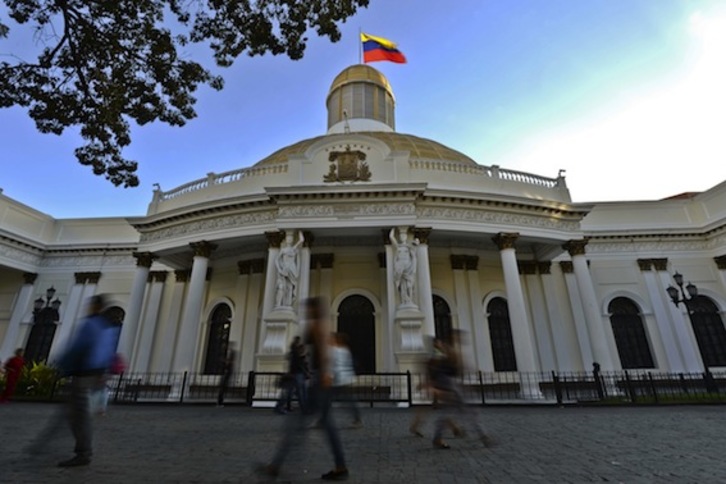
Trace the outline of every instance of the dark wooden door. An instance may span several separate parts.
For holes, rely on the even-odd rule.
[[[338,309],[338,332],[346,334],[349,340],[350,349],[354,360],[354,364],[358,373],[374,373],[376,369],[376,347],[374,306],[368,298],[360,295],[352,295],[342,301]]]

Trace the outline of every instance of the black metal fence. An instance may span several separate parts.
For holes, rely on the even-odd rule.
[[[481,405],[534,403],[559,405],[592,403],[601,404],[721,403],[726,403],[726,372],[702,373],[664,373],[648,371],[580,372],[507,372],[491,373],[478,371],[464,374],[459,381],[464,398],[468,403]],[[111,401],[117,403],[215,403],[219,393],[221,376],[185,372],[181,373],[128,373],[111,377],[107,383]],[[357,375],[353,383],[345,391],[353,394],[359,402],[370,404],[412,405],[433,403],[433,396],[423,375],[407,373],[381,373]],[[280,398],[283,373],[267,372],[250,372],[231,375],[225,393],[224,403],[267,406]],[[68,393],[67,386],[63,380],[58,380],[46,395],[35,395],[35,400],[58,400]]]

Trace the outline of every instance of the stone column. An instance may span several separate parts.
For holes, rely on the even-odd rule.
[[[234,317],[231,322],[229,342],[235,345],[239,356],[244,349],[244,335],[246,323],[247,297],[251,268],[251,259],[237,262],[238,272],[238,276],[233,298],[235,305]],[[241,365],[242,361],[239,357],[235,364]],[[240,367],[238,366],[232,371],[238,372]]]
[[[616,370],[616,364],[611,353],[606,336],[602,314],[597,299],[585,254],[585,247],[588,240],[572,240],[563,245],[564,249],[568,251],[572,259],[575,276],[582,301],[585,318],[588,326],[590,341],[595,361],[601,365],[602,370]]]
[[[74,274],[75,283],[71,288],[67,303],[61,306],[65,308],[62,312],[61,322],[54,338],[50,352],[49,361],[55,360],[66,347],[69,341],[72,336],[77,319],[84,316],[84,295],[87,293],[85,284],[89,281],[89,273],[85,272],[78,272]],[[94,277],[97,284],[98,278]],[[100,273],[93,273],[98,275],[100,278]],[[95,290],[95,284],[91,287]]]
[[[257,343],[257,335],[261,320],[260,304],[262,284],[262,280],[265,267],[265,260],[261,258],[259,259],[254,259],[250,261],[250,269],[249,282],[247,286],[244,333],[240,345],[240,362],[242,371],[247,372],[255,369],[255,356],[259,350]]]
[[[681,352],[686,372],[702,373],[704,369],[703,361],[700,352],[691,323],[685,308],[682,309],[671,302],[666,304],[673,324],[674,333]],[[660,289],[665,298],[667,294],[666,288],[673,283],[670,275],[667,270],[667,260],[657,258],[654,267],[657,272],[660,285]]]
[[[464,255],[450,255],[450,262],[453,276],[456,306],[457,313],[456,318],[458,322],[458,329],[465,331],[471,336],[471,354],[468,359],[474,363],[476,369],[481,368],[480,360],[482,354],[478,344],[477,335],[478,331],[473,327],[471,315],[471,306],[469,298],[468,286],[466,280],[466,260],[468,256]]]
[[[330,253],[325,254],[317,254],[320,268],[319,285],[319,295],[325,300],[328,305],[332,304],[332,279],[334,259],[334,254]]]
[[[272,231],[265,234],[269,244],[265,277],[265,283],[263,307],[263,317],[272,312],[274,307],[275,299],[277,272],[275,263],[280,251],[280,246],[284,238],[284,233],[277,231]]]
[[[565,312],[561,304],[562,298],[559,297],[558,290],[558,282],[561,288],[562,281],[557,281],[552,274],[552,265],[550,261],[538,262],[538,271],[540,275],[541,283],[544,294],[546,307],[552,333],[553,344],[559,371],[573,371],[582,367],[582,362],[573,356],[573,352],[577,349],[578,343],[576,339],[570,337],[570,333],[565,326]]]
[[[514,244],[520,234],[514,233],[499,233],[492,239],[499,248],[504,276],[508,307],[518,371],[523,372],[533,372],[538,370],[535,358],[535,353],[530,325],[527,317],[524,296],[519,275]]]
[[[166,271],[151,271],[148,276],[147,280],[151,285],[148,294],[142,323],[135,346],[136,349],[134,361],[132,367],[133,371],[142,372],[147,372],[151,371],[149,367],[154,338],[156,331],[163,291],[168,274]]]
[[[659,364],[660,369],[675,372],[685,372],[685,367],[679,346],[676,338],[667,309],[668,301],[663,297],[667,294],[660,289],[656,275],[652,270],[654,259],[638,259],[637,262],[643,276],[649,296],[653,306],[653,311],[656,323],[664,351],[665,361],[663,362],[667,368]],[[667,265],[667,259],[658,259],[659,264]]]
[[[526,281],[527,295],[530,304],[533,327],[537,346],[540,364],[540,368],[544,371],[549,371],[556,370],[558,366],[553,343],[543,289],[540,278],[537,272],[538,262],[534,261],[521,261],[519,265],[520,271]]]
[[[311,250],[314,240],[314,236],[311,232],[305,231],[304,233],[304,242],[302,247],[300,250],[300,265],[299,288],[297,302],[299,307],[302,302],[310,297],[310,285],[311,263]]]
[[[585,371],[591,371],[592,364],[595,360],[592,347],[590,342],[591,340],[582,303],[582,299],[574,272],[573,262],[569,261],[561,261],[559,264],[564,276],[572,312],[583,365]]]
[[[389,238],[390,230],[384,230],[383,236],[386,249],[387,283],[387,290],[388,302],[394,323],[394,348],[398,371],[420,371],[420,365],[426,354],[426,342],[424,338],[425,315],[419,308],[421,303],[420,282],[420,265],[417,249],[416,281],[413,298],[419,301],[414,301],[410,304],[400,304],[395,281],[394,267],[396,254]],[[428,297],[432,300],[429,275]],[[408,231],[408,227],[400,227],[399,231],[403,230]],[[426,257],[426,264],[428,267],[428,257]],[[430,311],[433,315],[433,307]]]
[[[414,228],[414,238],[418,240],[419,244],[417,248],[417,281],[418,305],[424,316],[422,329],[424,336],[435,337],[435,331],[432,287],[428,245],[428,238],[432,228]]]
[[[480,285],[480,280],[478,268],[479,256],[463,256],[468,285],[468,294],[466,298],[468,309],[471,314],[472,337],[473,345],[476,349],[478,365],[477,369],[489,372],[494,372],[494,367],[491,340],[487,317],[486,319],[483,306],[483,296]]]
[[[181,313],[185,298],[185,290],[190,274],[190,270],[175,270],[175,283],[172,289],[171,304],[169,312],[163,333],[162,342],[159,353],[154,358],[155,367],[157,371],[166,372],[172,371],[172,364],[174,360],[177,343],[177,337]]]
[[[145,295],[150,268],[156,256],[149,252],[134,252],[133,255],[136,259],[136,269],[119,341],[118,350],[120,353],[125,355],[128,361],[134,361],[135,357],[134,351],[134,347],[141,317],[141,313]]]
[[[726,291],[726,255],[718,256],[713,258],[717,266],[723,289]]]
[[[11,357],[16,349],[22,346],[18,341],[20,326],[23,317],[29,309],[34,290],[34,284],[37,278],[37,273],[24,273],[23,278],[24,282],[15,300],[7,330],[5,334],[2,346],[0,349],[0,361],[4,362]]]
[[[173,368],[175,372],[186,371],[193,371],[194,362],[201,319],[201,314],[204,297],[204,291],[209,265],[209,258],[218,245],[205,241],[189,243],[194,253],[193,261],[188,290],[181,318],[176,351]]]
[[[278,231],[266,233],[269,244],[262,318],[263,326],[260,336],[259,352],[257,360],[258,371],[283,371],[284,369],[289,327],[296,322],[297,317],[293,308],[275,308],[275,298],[277,289],[278,273],[276,266],[276,261],[280,252],[281,244],[285,237],[285,233]]]
[[[388,299],[388,297],[382,297],[381,306],[381,314],[382,326],[385,336],[379,339],[381,342],[381,351],[383,355],[384,365],[383,371],[390,372],[395,371],[395,363],[393,342],[394,338],[393,317]],[[380,293],[385,294],[388,289],[387,282],[387,267],[386,252],[381,252],[377,254],[379,270],[379,275]]]

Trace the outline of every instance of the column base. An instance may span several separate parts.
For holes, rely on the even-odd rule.
[[[428,348],[423,336],[423,332],[424,314],[416,308],[409,308],[399,307],[396,311],[394,319],[396,332],[396,338],[397,344],[396,353],[424,353]]]
[[[287,356],[284,354],[261,354],[259,352],[256,356],[256,372],[284,372],[288,371],[288,365]]]
[[[284,359],[293,334],[297,328],[297,316],[293,310],[289,308],[279,308],[274,310],[265,317],[263,321],[263,336],[262,343],[260,347],[260,355],[276,355]]]

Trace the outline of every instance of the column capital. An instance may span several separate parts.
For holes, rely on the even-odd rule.
[[[476,271],[478,268],[479,256],[465,256],[465,269],[473,271]]]
[[[551,274],[551,261],[539,261],[541,262],[537,262],[537,268],[539,273],[543,275],[546,275]]]
[[[636,261],[641,271],[650,271],[653,265],[653,260],[651,259],[637,259]]]
[[[247,275],[251,272],[251,260],[247,260],[243,261],[239,261],[237,262],[238,270],[240,276]]]
[[[74,275],[76,284],[83,284],[87,283],[92,284],[97,284],[101,276],[101,272],[75,272]]]
[[[720,256],[714,257],[714,261],[715,261],[719,270],[726,270],[726,255],[724,255]]]
[[[380,269],[384,269],[387,267],[386,264],[386,256],[385,252],[379,252],[377,255],[379,267]]]
[[[155,282],[159,282],[164,283],[167,279],[168,275],[168,271],[151,271],[148,276],[147,278],[147,282],[153,283]]]
[[[667,270],[668,259],[666,258],[659,258],[655,259],[652,259],[653,265],[655,270],[658,271],[667,271],[668,269]]]
[[[194,251],[194,256],[209,258],[211,254],[219,245],[203,240],[198,242],[193,242],[189,244],[190,248]]]
[[[267,239],[270,248],[280,248],[281,244],[285,237],[284,233],[280,231],[268,231],[270,232],[265,232],[265,236]]]
[[[325,253],[323,254],[311,254],[311,268],[317,268],[318,266],[322,269],[332,269],[334,260],[334,253]]]
[[[174,271],[175,277],[176,282],[188,282],[190,275],[190,270],[186,269],[179,269],[181,270],[176,270]]]
[[[496,244],[500,251],[507,249],[514,249],[514,245],[516,241],[519,237],[519,233],[509,233],[501,232],[491,238],[495,244]]]
[[[535,275],[537,271],[537,261],[517,261],[519,273],[521,275]]]
[[[332,269],[334,264],[334,254],[332,253],[328,253],[324,254],[320,254],[320,268],[323,269]]]
[[[450,261],[452,270],[464,270],[466,267],[466,261],[467,255],[456,255],[452,254],[450,257]]]
[[[137,267],[150,268],[153,262],[157,257],[153,253],[149,252],[133,252],[132,255],[136,259],[136,263]]]
[[[428,240],[431,232],[432,232],[432,227],[417,227],[413,229],[413,234],[415,239],[418,239],[421,244],[428,244]]]
[[[568,274],[573,273],[574,269],[574,267],[572,261],[560,261],[559,263],[562,271],[563,273]]]
[[[26,285],[30,285],[34,284],[39,274],[35,273],[25,272],[23,275],[24,284]]]
[[[304,240],[303,245],[303,247],[310,248],[312,247],[315,240],[315,238],[314,234],[310,231],[303,231]]]
[[[254,274],[261,274],[264,272],[265,268],[265,259],[263,258],[256,258],[258,259],[254,259],[250,260],[250,265],[251,273]]]
[[[585,247],[589,241],[585,239],[579,239],[577,240],[571,240],[562,245],[563,249],[567,250],[570,256],[585,255],[586,251],[585,252]]]

